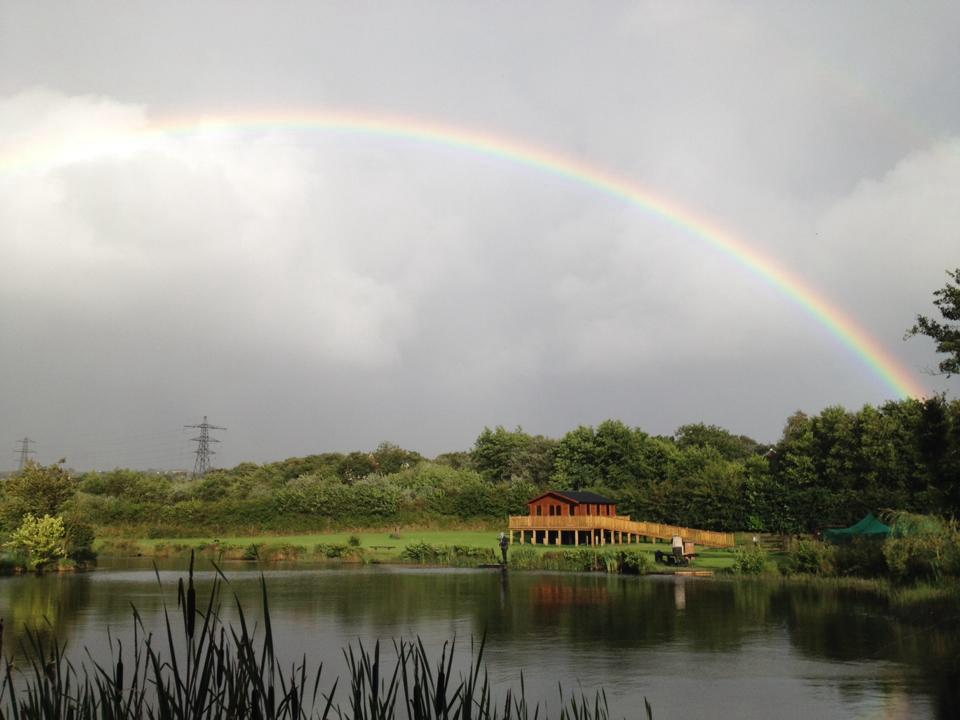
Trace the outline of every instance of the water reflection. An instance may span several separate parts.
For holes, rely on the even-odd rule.
[[[645,695],[667,715],[695,717],[851,717],[890,713],[892,717],[958,717],[957,687],[960,644],[956,625],[903,623],[890,615],[879,602],[865,595],[828,589],[768,583],[668,577],[624,578],[600,575],[388,568],[303,569],[268,570],[273,631],[292,658],[303,653],[335,670],[342,665],[341,647],[350,642],[421,634],[428,647],[437,647],[455,635],[462,640],[487,633],[487,661],[493,682],[516,687],[521,669],[528,689],[536,696],[555,699],[557,683],[584,688],[605,687],[616,715],[633,716]],[[15,628],[49,622],[47,630],[77,649],[88,645],[93,653],[106,652],[106,627],[119,636],[132,627],[130,605],[135,604],[148,626],[160,629],[163,600],[175,603],[176,571],[160,571],[159,585],[152,569],[130,567],[86,575],[0,578],[0,616],[6,617],[5,653],[15,653]],[[226,601],[235,594],[255,618],[259,604],[259,570],[245,566],[227,570]],[[209,587],[213,576],[209,571],[198,578],[201,594]],[[224,613],[229,620],[233,603],[224,602]]]

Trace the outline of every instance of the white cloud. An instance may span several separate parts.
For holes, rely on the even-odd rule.
[[[817,248],[821,276],[864,317],[883,327],[892,307],[901,311],[891,319],[902,330],[916,312],[927,312],[930,293],[942,284],[944,270],[956,267],[960,258],[960,138],[952,138],[908,155],[880,177],[865,180],[832,207],[820,221]]]

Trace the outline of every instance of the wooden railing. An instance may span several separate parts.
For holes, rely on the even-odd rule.
[[[585,530],[598,529],[616,531],[667,540],[679,535],[686,541],[691,541],[699,545],[711,547],[731,547],[735,544],[733,534],[655,523],[631,520],[628,516],[605,516],[591,515],[589,516],[509,516],[509,527],[510,531],[531,530]]]

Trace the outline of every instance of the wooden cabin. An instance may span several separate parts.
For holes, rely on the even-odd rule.
[[[618,516],[616,502],[595,493],[574,491],[548,491],[528,501],[528,515],[509,517],[509,543],[513,543],[516,536],[520,544],[575,545],[635,544],[650,538],[668,540],[679,535],[686,541],[709,547],[733,547],[734,539],[733,534],[674,526],[665,524],[633,521],[629,516]]]
[[[565,491],[549,491],[528,501],[529,515],[533,517],[542,517],[599,516],[616,517],[616,503],[595,493],[589,492]]]

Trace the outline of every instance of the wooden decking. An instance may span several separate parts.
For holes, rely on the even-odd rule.
[[[617,544],[638,542],[641,537],[669,540],[678,535],[688,542],[693,542],[700,546],[713,547],[731,547],[735,544],[733,534],[696,529],[657,523],[634,521],[627,516],[511,516],[509,520],[510,542],[514,542],[514,532],[519,532],[519,542],[524,543],[528,537],[533,544],[590,544],[594,545]]]

